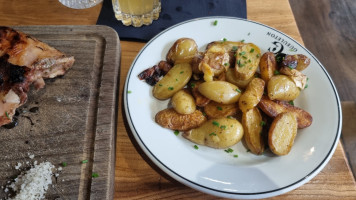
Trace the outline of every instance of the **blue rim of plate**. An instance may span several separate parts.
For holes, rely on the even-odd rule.
[[[147,43],[140,51],[131,65],[131,66],[126,78],[124,90],[124,106],[126,115],[131,129],[134,133],[135,138],[139,140],[138,142],[140,146],[151,159],[159,168],[167,173],[167,171],[175,175],[175,179],[184,184],[189,186],[193,185],[202,188],[219,193],[228,195],[232,195],[240,198],[244,196],[255,196],[271,194],[267,197],[276,196],[272,195],[278,192],[282,192],[279,194],[293,190],[314,177],[323,169],[328,162],[332,156],[337,146],[337,141],[339,140],[341,133],[342,120],[342,116],[341,105],[338,93],[334,84],[330,76],[326,70],[317,58],[307,49],[294,39],[282,32],[269,26],[253,21],[245,19],[235,17],[223,16],[213,16],[207,17],[197,18],[185,21],[172,26],[162,31],[149,41]],[[313,170],[302,178],[286,186],[273,190],[264,191],[247,193],[231,192],[219,190],[202,185],[187,179],[174,171],[168,167],[153,154],[149,149],[141,138],[133,125],[131,116],[129,111],[128,104],[127,94],[129,81],[133,67],[138,59],[142,53],[149,45],[163,34],[170,30],[174,28],[182,25],[188,23],[201,20],[214,19],[214,20],[219,19],[232,19],[236,20],[245,21],[259,25],[267,28],[277,32],[281,34],[290,39],[311,55],[323,71],[328,79],[332,87],[336,99],[338,110],[338,117],[337,134],[336,134],[332,145],[329,151],[319,165]],[[179,178],[180,180],[176,179]]]

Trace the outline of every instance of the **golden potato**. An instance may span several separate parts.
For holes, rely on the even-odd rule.
[[[272,100],[279,100],[290,101],[295,99],[299,96],[300,92],[300,91],[296,85],[288,76],[282,75],[275,75],[268,81],[267,85],[267,89],[268,97]]]
[[[281,64],[281,67],[287,67],[295,69],[299,71],[301,71],[308,67],[310,63],[310,59],[306,56],[302,54],[298,54],[294,55],[286,55],[283,60]]]
[[[245,141],[247,146],[252,153],[259,155],[263,153],[265,149],[265,142],[263,138],[262,132],[264,123],[263,122],[261,114],[258,108],[254,107],[253,109],[247,110],[249,111],[243,113],[242,119],[242,123],[244,130],[244,139]]]
[[[226,80],[226,81],[231,83],[239,87],[240,88],[245,89],[250,81],[254,78],[256,77],[253,76],[250,78],[246,80],[241,80],[236,77],[235,73],[233,68],[229,68],[225,74]]]
[[[192,59],[198,52],[198,48],[196,43],[193,39],[189,38],[180,38],[175,42],[169,50],[166,56],[166,60],[171,64],[186,63],[190,63]]]
[[[239,107],[242,112],[246,112],[246,111],[255,107],[259,102],[263,94],[264,90],[265,83],[262,79],[258,78],[254,78],[248,85],[245,91],[241,96],[239,100]]]
[[[255,73],[258,67],[260,61],[260,57],[261,55],[259,47],[252,43],[247,43],[239,48],[236,53],[235,73],[236,77],[240,80],[246,80],[252,77]]]
[[[209,99],[219,103],[225,104],[229,104],[237,102],[241,94],[241,93],[240,89],[236,86],[230,83],[223,81],[211,81],[209,82],[205,82],[199,85],[198,88],[199,92],[203,95]]]
[[[268,135],[268,143],[271,150],[274,154],[279,155],[285,155],[289,153],[293,145],[297,132],[297,119],[295,114],[291,112],[286,112],[278,115],[273,121],[270,128]]]
[[[230,66],[234,66],[236,59],[235,55],[238,48],[245,44],[244,43],[239,41],[216,41],[209,43],[206,48],[207,49],[211,49],[213,45],[214,46],[218,46],[224,48],[225,50],[229,55],[229,64]]]
[[[156,123],[157,123],[163,127],[166,128],[173,130],[186,131],[197,127],[204,123],[207,119],[206,118],[201,111],[197,110],[196,110],[191,114],[184,115],[182,114],[177,113],[173,108],[168,108],[170,109],[165,109],[161,111],[156,114],[155,119]]]
[[[234,115],[237,113],[238,109],[238,107],[236,103],[230,104],[222,104],[212,101],[204,107],[204,111],[206,115],[207,115],[209,119],[216,119]]]
[[[156,84],[153,88],[153,96],[160,100],[164,100],[169,98],[173,96],[176,92],[182,89],[189,81],[192,75],[192,70],[190,64],[184,63],[185,64],[180,64],[174,65],[162,79],[158,82]]]
[[[267,52],[263,54],[260,60],[259,67],[260,65],[260,68],[261,78],[267,83],[269,80],[274,74],[275,70],[277,69],[277,65],[276,61],[275,56],[272,52]]]
[[[195,101],[193,97],[188,91],[183,89],[175,93],[172,98],[172,107],[180,114],[189,114],[193,113],[196,109]]]
[[[271,117],[275,117],[279,114],[285,112],[291,112],[295,113],[297,117],[298,127],[299,128],[305,128],[311,125],[313,120],[311,115],[306,111],[302,109],[295,106],[289,104],[289,103],[282,101],[273,101],[269,99],[265,96],[264,95],[258,105],[261,110],[269,116]]]
[[[183,137],[197,144],[204,145],[214,148],[226,148],[231,146],[239,142],[243,136],[243,130],[242,126],[239,121],[235,119],[223,118],[218,119],[212,119],[205,122],[199,127],[183,133]]]

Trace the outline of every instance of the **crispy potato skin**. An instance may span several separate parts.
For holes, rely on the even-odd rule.
[[[306,56],[302,54],[298,54],[294,55],[286,55],[284,59],[281,64],[281,67],[289,67],[295,69],[299,71],[302,71],[309,66],[310,62],[310,59]]]
[[[172,106],[176,111],[177,112],[181,114],[192,114],[196,109],[195,101],[193,97],[189,92],[188,89],[183,89],[174,94],[171,100],[172,104]]]
[[[274,118],[275,117],[281,113],[286,112],[291,112],[295,113],[297,117],[298,127],[300,129],[308,127],[311,125],[313,120],[311,115],[306,111],[300,108],[291,105],[286,102],[282,101],[273,101],[269,99],[265,96],[264,95],[258,105],[261,110],[269,116]]]
[[[267,84],[267,88],[268,96],[271,100],[277,100],[290,101],[295,99],[299,96],[300,92],[300,90],[296,85],[292,79],[285,75],[276,75],[272,77],[271,77]]]
[[[296,116],[294,113],[290,112],[286,112],[278,115],[273,121],[270,128],[268,136],[268,143],[271,150],[274,154],[279,155],[285,155],[289,153],[293,145],[297,132],[297,121]]]
[[[172,65],[180,63],[190,63],[193,57],[198,53],[198,49],[197,45],[193,39],[189,38],[180,38],[175,42],[169,50],[166,56],[166,60]]]
[[[177,113],[173,108],[169,108],[161,111],[156,114],[155,119],[156,123],[157,123],[163,127],[166,128],[173,130],[186,131],[195,128],[199,126],[207,120],[207,119],[200,110],[196,110],[191,114],[185,115]]]
[[[234,104],[222,104],[212,101],[204,107],[204,111],[210,120],[211,119],[216,119],[234,115],[238,112],[238,108],[237,104],[233,103]]]
[[[251,152],[255,154],[260,155],[264,152],[265,148],[265,143],[263,139],[262,132],[263,126],[261,125],[262,119],[261,113],[257,107],[253,107],[255,108],[249,110],[242,115],[242,123],[244,130],[244,139],[246,144]]]
[[[183,137],[197,144],[209,146],[209,147],[221,149],[222,148],[226,148],[236,144],[242,139],[244,133],[243,128],[240,122],[235,119],[223,118],[218,119],[212,119],[205,122],[199,127],[183,133]]]
[[[251,43],[246,43],[246,44],[242,46],[237,50],[236,54],[235,73],[236,77],[240,80],[246,80],[252,77],[255,73],[258,67],[260,60],[260,49],[255,44]]]
[[[248,85],[245,91],[241,96],[239,100],[239,108],[240,108],[242,112],[246,112],[246,111],[255,107],[259,102],[263,94],[264,90],[265,83],[262,79],[258,78],[254,78]]]
[[[211,100],[207,98],[200,93],[198,89],[198,86],[203,82],[199,81],[192,81],[190,84],[191,91],[193,96],[194,96],[196,105],[200,107],[205,107]]]
[[[260,68],[261,78],[267,83],[269,80],[274,74],[275,70],[277,69],[277,65],[276,61],[275,56],[272,52],[267,52],[263,54],[260,60],[259,67],[260,65]]]

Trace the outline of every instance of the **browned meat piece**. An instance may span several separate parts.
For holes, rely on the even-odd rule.
[[[45,84],[43,78],[53,78],[57,76],[62,75],[74,64],[74,57],[68,57],[63,53],[32,37],[8,27],[0,27],[0,126],[11,122],[17,108],[24,104],[27,99],[27,93],[31,84],[33,83],[36,89],[43,88]]]

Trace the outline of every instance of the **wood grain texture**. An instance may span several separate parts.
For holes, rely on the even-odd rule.
[[[117,33],[108,27],[98,26],[19,26],[14,28],[22,31],[45,42],[69,55],[73,55],[76,60],[74,65],[63,77],[47,80],[45,88],[38,91],[32,89],[29,93],[27,103],[19,109],[19,125],[12,129],[0,128],[0,185],[4,185],[12,177],[17,175],[21,172],[13,168],[18,163],[22,163],[20,170],[24,170],[36,161],[40,162],[49,161],[58,168],[63,161],[68,164],[60,171],[53,188],[48,191],[47,198],[52,199],[58,198],[65,199],[112,199],[113,195],[115,155],[115,141],[117,106],[117,89],[119,68],[120,48]],[[0,189],[0,198],[6,197],[4,191]],[[92,178],[92,173],[99,173],[99,178]],[[30,112],[31,108],[38,108],[37,112]],[[35,155],[34,159],[30,159],[28,155]],[[88,163],[82,164],[82,160],[88,160]]]

